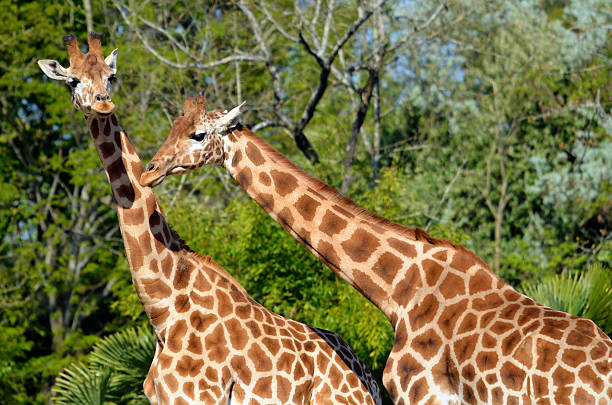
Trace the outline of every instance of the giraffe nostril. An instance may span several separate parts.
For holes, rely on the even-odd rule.
[[[106,94],[98,94],[96,95],[95,96],[95,101],[99,102],[104,101],[108,101],[110,100],[110,96]]]
[[[151,161],[145,167],[145,171],[151,171],[155,169],[156,169],[157,165],[156,163]]]

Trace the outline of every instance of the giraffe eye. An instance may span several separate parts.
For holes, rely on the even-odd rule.
[[[67,84],[72,88],[76,88],[76,87],[80,82],[81,81],[75,78],[69,78]]]
[[[204,132],[197,132],[191,135],[191,139],[196,140],[194,141],[200,142],[206,137],[206,133]]]
[[[111,74],[108,78],[108,82],[111,84],[115,82],[117,79],[116,75],[115,74]]]

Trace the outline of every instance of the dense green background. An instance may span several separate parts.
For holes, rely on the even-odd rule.
[[[359,66],[379,45],[390,46],[380,69],[380,155],[374,153],[376,120],[370,104],[358,141],[346,194],[367,208],[396,222],[424,227],[435,237],[449,238],[477,252],[503,279],[520,288],[552,282],[543,294],[572,300],[577,294],[560,294],[557,286],[580,281],[584,299],[575,311],[595,316],[606,333],[612,334],[610,306],[589,306],[593,284],[610,289],[612,249],[612,80],[612,7],[606,1],[586,0],[504,2],[467,0],[449,3],[423,31],[413,32],[439,6],[428,1],[387,1],[383,14],[385,38],[377,37],[374,18],[367,21],[344,47],[333,67],[348,76],[358,89],[367,87],[368,71]],[[85,43],[86,11],[80,1],[63,4],[53,1],[21,2],[0,0],[0,230],[0,398],[7,403],[46,403],[56,377],[64,367],[84,357],[101,338],[137,325],[141,334],[150,329],[131,283],[108,187],[81,114],[73,110],[66,86],[45,79],[35,60],[48,57],[69,65],[60,37],[72,31]],[[379,377],[394,337],[389,324],[373,306],[316,260],[280,228],[221,169],[208,167],[194,174],[170,179],[156,191],[175,230],[197,251],[211,256],[237,278],[258,302],[285,316],[338,332]],[[144,160],[151,157],[168,132],[172,118],[179,114],[185,95],[204,88],[210,108],[230,109],[242,99],[249,103],[241,122],[252,127],[265,120],[276,120],[272,82],[264,62],[241,61],[207,69],[195,66],[179,70],[164,64],[143,46],[143,39],[161,56],[184,64],[191,61],[168,38],[145,24],[144,19],[170,30],[171,38],[205,62],[228,56],[235,48],[261,54],[252,30],[235,3],[162,1],[130,2],[126,23],[115,2],[95,2],[91,11],[94,29],[105,34],[104,50],[119,48],[119,79],[112,93],[119,117]],[[320,163],[311,163],[296,146],[288,131],[272,126],[257,133],[307,171],[338,188],[343,182],[347,147],[360,96],[332,73],[329,84],[304,132],[319,155]],[[290,40],[298,34],[294,4],[286,1],[248,3],[259,21],[279,72],[283,113],[297,122],[320,78],[320,67],[300,43]],[[332,45],[370,2],[337,1],[330,36]],[[317,1],[302,1],[300,10],[312,18]],[[324,29],[322,22],[303,35],[310,41]],[[596,264],[601,277],[579,277]],[[122,403],[132,399],[114,395],[107,400]],[[276,20],[276,26],[265,19],[264,10]],[[327,13],[328,2],[322,1],[320,13]]]

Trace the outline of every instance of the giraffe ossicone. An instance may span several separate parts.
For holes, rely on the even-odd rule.
[[[116,73],[116,50],[107,58],[103,59],[99,34],[89,34],[89,54],[81,53],[74,36],[66,37],[71,65],[65,69],[56,61],[39,61],[41,68],[51,78],[64,81],[71,87],[74,105],[84,113],[96,148],[106,173],[116,204],[119,223],[134,286],[157,336],[156,353],[144,383],[145,394],[152,404],[185,404],[194,403],[217,404],[266,404],[277,403],[301,405],[338,403],[380,405],[378,386],[365,366],[337,334],[283,318],[256,303],[232,277],[209,258],[193,252],[170,227],[151,189],[138,184],[143,166],[132,144],[113,113],[114,105],[110,100],[110,78]]]
[[[493,273],[483,261],[460,245],[433,238],[421,230],[396,224],[367,211],[322,182],[306,174],[260,138],[238,123],[230,129],[216,123],[224,121],[225,112],[207,111],[203,103],[198,110],[185,108],[185,115],[176,120],[168,137],[153,158],[140,179],[141,185],[157,186],[168,175],[189,172],[209,163],[224,166],[250,196],[275,220],[319,259],[376,305],[389,319],[395,330],[395,342],[384,371],[383,381],[395,404],[455,403],[536,404],[612,404],[612,341],[591,321],[548,308],[519,293]],[[196,99],[188,99],[185,105],[196,104]]]

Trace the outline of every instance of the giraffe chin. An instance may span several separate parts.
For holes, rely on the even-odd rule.
[[[161,174],[158,172],[149,171],[151,172],[143,172],[139,180],[140,185],[144,187],[149,187],[153,188],[157,186],[163,182],[166,177],[166,174]]]

